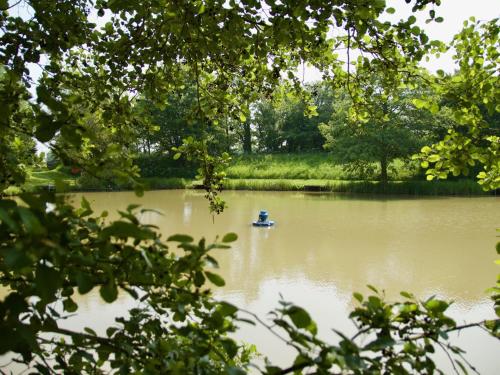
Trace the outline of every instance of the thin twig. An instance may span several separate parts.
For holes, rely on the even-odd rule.
[[[248,310],[239,308],[239,312],[240,311],[247,314],[251,316],[267,329],[276,337],[288,345],[292,346],[297,350],[300,352],[300,348],[282,336],[274,330],[274,327],[268,324],[264,321],[256,314]]]
[[[435,342],[439,345],[446,355],[451,363],[455,373],[458,375],[459,375],[459,373],[452,358],[447,349],[445,345],[437,340]]]

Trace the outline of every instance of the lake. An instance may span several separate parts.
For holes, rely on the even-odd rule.
[[[133,202],[158,210],[163,214],[147,213],[141,215],[141,222],[157,225],[165,237],[175,233],[186,233],[196,237],[206,237],[209,241],[228,232],[236,232],[240,237],[230,250],[218,250],[214,254],[222,267],[217,271],[227,280],[225,288],[214,288],[216,296],[265,317],[272,308],[277,307],[280,296],[307,309],[318,324],[321,336],[334,342],[339,339],[329,329],[334,327],[348,333],[354,332],[354,327],[347,317],[355,305],[352,292],[368,293],[367,283],[384,290],[388,299],[396,299],[401,290],[410,291],[422,299],[434,295],[455,301],[450,311],[458,323],[494,317],[492,305],[484,291],[493,285],[500,270],[495,264],[496,227],[500,227],[500,199],[495,197],[463,198],[426,198],[359,196],[288,192],[224,192],[229,207],[223,214],[214,217],[209,213],[208,204],[201,192],[177,190],[149,192],[141,199],[128,192],[84,194],[98,213],[105,209],[111,213]],[[470,330],[461,334],[456,341],[468,351],[467,358],[484,374],[494,374],[500,366],[500,343],[480,330]],[[287,365],[294,353],[262,328],[243,325],[236,338],[257,344],[259,350],[278,364]],[[100,316],[108,317],[98,322],[103,326],[111,321],[121,307],[101,305],[98,295],[85,296],[80,306],[87,311],[100,311]],[[276,225],[271,228],[257,228],[250,225],[262,208],[268,210]],[[449,369],[444,356],[439,359],[445,369]],[[124,295],[123,307],[131,303]],[[79,193],[72,199],[81,200]]]
[[[339,338],[329,329],[334,327],[348,334],[354,333],[354,327],[347,317],[356,304],[351,294],[356,291],[368,294],[367,283],[384,290],[389,301],[399,297],[399,291],[410,291],[421,299],[434,295],[455,301],[450,311],[459,324],[494,317],[492,304],[485,293],[486,288],[493,286],[500,268],[494,264],[497,229],[500,225],[500,199],[495,197],[463,198],[429,198],[358,196],[288,192],[223,192],[229,206],[223,214],[213,217],[208,211],[208,203],[200,192],[183,190],[148,192],[141,199],[128,192],[104,193],[83,193],[97,213],[106,210],[111,214],[133,203],[161,211],[162,215],[150,212],[140,215],[141,222],[157,225],[165,238],[174,233],[187,233],[197,238],[204,236],[209,241],[228,232],[236,232],[240,237],[230,250],[217,250],[214,254],[222,267],[217,271],[226,279],[226,287],[214,289],[216,296],[265,317],[271,309],[277,307],[280,296],[307,309],[318,324],[321,337],[336,342]],[[500,342],[480,330],[468,330],[455,339],[467,352],[466,358],[483,374],[495,374],[500,367]],[[101,330],[134,303],[122,293],[118,304],[108,305],[101,303],[97,292],[79,298],[78,302],[84,314],[69,321],[69,325],[87,325]],[[257,344],[259,351],[279,365],[292,364],[293,352],[263,329],[243,324],[235,338]],[[262,208],[268,210],[276,225],[271,228],[258,228],[250,226]],[[443,353],[437,355],[439,363],[447,372],[451,369]],[[83,194],[75,194],[72,199],[77,203]]]

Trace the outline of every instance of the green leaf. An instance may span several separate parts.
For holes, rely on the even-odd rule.
[[[199,288],[200,287],[204,284],[206,279],[205,278],[203,275],[203,273],[198,271],[198,272],[195,273],[194,278],[194,282],[195,286]]]
[[[237,353],[238,349],[238,348],[237,344],[231,339],[227,338],[221,340],[221,343],[230,359],[234,358]]]
[[[169,237],[168,237],[167,241],[179,242],[184,243],[188,243],[193,242],[194,238],[188,235],[178,234],[176,234]]]
[[[106,239],[110,237],[125,238],[135,238],[139,240],[145,240],[152,239],[156,236],[153,232],[145,228],[142,228],[135,224],[121,221],[115,221],[108,227],[102,230],[101,235],[102,238]]]
[[[101,286],[100,290],[100,294],[104,301],[108,303],[110,303],[114,302],[117,298],[118,294],[118,290],[116,285],[114,279],[110,279],[107,283]]]
[[[22,250],[18,250],[15,248],[12,248],[3,250],[4,262],[6,266],[14,270],[23,268],[29,266],[33,263],[32,259],[25,253],[27,252]]]
[[[94,282],[92,277],[88,274],[83,272],[78,272],[76,276],[76,280],[78,288],[78,292],[83,295],[89,292],[93,289],[94,285]]]
[[[300,307],[295,305],[286,310],[286,313],[290,318],[294,324],[297,328],[307,328],[312,322],[312,320],[310,316],[307,311]]]
[[[48,115],[40,118],[39,125],[36,130],[35,136],[39,141],[43,143],[48,142],[53,139],[57,131],[61,128],[61,123],[53,121]]]
[[[375,351],[379,351],[388,347],[396,345],[396,341],[394,340],[389,336],[381,336],[383,337],[379,337],[376,339],[367,344],[363,349],[366,350]]]
[[[431,299],[425,303],[424,306],[427,310],[436,313],[441,313],[445,311],[449,306],[447,302],[439,300],[433,299]]]
[[[78,307],[78,305],[70,298],[68,298],[64,300],[63,303],[64,310],[71,313],[77,311]]]
[[[221,287],[225,285],[225,283],[224,279],[220,276],[216,274],[212,273],[208,271],[206,271],[204,272],[207,278],[215,285]]]
[[[386,9],[386,12],[389,14],[394,14],[395,12],[395,8],[391,7],[390,7]]]
[[[114,327],[108,327],[106,330],[106,334],[108,337],[112,337],[119,329],[120,328]]]
[[[241,112],[240,111],[239,117],[241,122],[245,122],[246,120],[246,116]]]
[[[236,233],[231,233],[233,232],[229,233],[228,233],[223,237],[222,242],[227,243],[236,241],[238,237]]]
[[[17,232],[18,230],[19,229],[17,224],[11,217],[4,209],[0,208],[0,221],[6,224],[13,232]]]
[[[61,276],[59,271],[52,267],[49,267],[42,264],[38,264],[36,268],[35,275],[35,287],[37,291],[42,300],[50,302],[56,298],[56,293],[61,286],[62,282]]]
[[[429,111],[433,114],[437,114],[439,111],[439,105],[436,103],[432,103],[429,108]]]
[[[432,154],[434,155],[430,155],[428,159],[429,162],[436,162],[440,160],[441,159],[440,155],[436,154]]]
[[[234,315],[238,310],[239,309],[235,306],[227,302],[222,301],[222,302],[219,303],[219,312],[220,312],[222,316],[227,316]]]
[[[422,146],[421,152],[425,154],[427,154],[431,152],[433,150],[428,146],[424,146],[423,148]]]
[[[363,300],[363,298],[362,294],[358,293],[359,292],[354,292],[353,294],[354,298],[360,302],[360,304]]]
[[[46,234],[46,229],[41,224],[37,217],[32,213],[30,209],[23,207],[19,207],[18,210],[21,219],[26,229],[30,234],[35,235],[41,235]]]
[[[113,33],[114,28],[113,27],[113,23],[111,22],[107,22],[104,27],[105,31],[110,34]]]
[[[367,288],[368,288],[374,292],[374,293],[379,294],[379,292],[373,285],[369,284],[367,284]]]
[[[420,99],[416,98],[418,99],[413,99],[412,101],[416,108],[420,109],[426,107],[428,104],[428,102],[424,100]]]
[[[442,23],[444,21],[443,17],[438,17],[434,19],[436,20],[435,21],[439,23]]]
[[[226,369],[226,374],[229,375],[246,375],[247,373],[247,372],[237,367],[231,366],[227,368]]]
[[[414,296],[410,293],[403,291],[399,293],[401,294],[400,295],[408,299],[414,299]]]
[[[81,216],[87,216],[92,214],[93,212],[91,208],[90,204],[85,197],[82,197],[81,204],[83,211],[81,214]]]
[[[182,155],[181,153],[175,153],[173,157],[174,160],[178,160]]]

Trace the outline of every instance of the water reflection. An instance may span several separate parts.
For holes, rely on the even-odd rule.
[[[279,294],[309,309],[326,338],[336,340],[329,328],[335,327],[348,332],[354,329],[346,316],[353,306],[351,295],[355,291],[367,292],[366,284],[372,284],[385,290],[389,299],[396,298],[400,290],[408,290],[423,298],[432,294],[455,300],[454,314],[461,319],[472,320],[493,317],[493,311],[484,291],[495,282],[498,269],[494,264],[496,236],[495,227],[500,226],[500,200],[494,197],[468,198],[390,198],[379,199],[341,195],[298,193],[231,192],[224,194],[230,208],[220,216],[212,217],[202,194],[190,191],[160,191],[147,193],[142,199],[130,193],[104,193],[84,194],[98,212],[106,209],[111,213],[134,202],[163,213],[148,212],[141,215],[141,221],[158,226],[164,237],[178,232],[211,239],[228,232],[236,232],[240,237],[231,250],[218,250],[214,254],[222,267],[217,271],[226,279],[226,287],[216,290],[216,295],[262,315],[278,305]],[[500,366],[500,359],[492,359],[500,347],[484,334],[471,332],[461,336],[462,344],[469,348],[471,358],[481,373],[494,373]],[[238,336],[257,344],[261,351],[280,363],[289,363],[290,352],[259,328],[242,326]],[[254,228],[251,223],[261,209],[267,209],[276,224],[273,228]],[[94,313],[99,307],[91,304],[88,311]]]

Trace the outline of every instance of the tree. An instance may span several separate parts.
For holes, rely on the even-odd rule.
[[[0,100],[0,104],[5,115],[9,115],[9,112],[15,112],[18,117],[18,128],[16,132],[11,132],[3,130],[0,140],[0,191],[4,191],[8,187],[15,184],[19,181],[24,181],[26,177],[26,167],[34,164],[38,162],[36,155],[35,141],[29,136],[33,131],[33,114],[28,102],[29,95],[24,88],[16,78],[0,67],[0,92],[2,96]]]
[[[347,93],[341,93],[335,101],[335,112],[328,124],[320,124],[320,130],[325,138],[324,147],[332,152],[337,161],[346,165],[352,171],[360,174],[365,177],[373,173],[373,162],[379,163],[380,173],[379,179],[383,183],[388,182],[388,170],[391,162],[398,158],[408,158],[417,152],[423,145],[432,140],[440,119],[436,116],[432,116],[428,111],[417,109],[412,103],[415,93],[407,89],[400,89],[389,95],[377,88],[375,83],[375,88],[368,86],[367,90],[371,92],[371,97],[364,107],[368,113],[364,123],[354,121],[350,118],[353,104]]]
[[[154,153],[170,154],[173,147],[181,147],[184,138],[192,137],[200,139],[204,137],[210,140],[210,145],[214,152],[230,151],[235,138],[234,129],[230,130],[231,126],[235,127],[234,121],[227,119],[220,118],[220,123],[216,126],[209,122],[202,123],[196,115],[197,106],[196,87],[194,83],[186,83],[184,87],[175,92],[168,95],[164,104],[160,108],[154,100],[145,98],[137,101],[134,106],[138,112],[137,116],[151,124],[149,128],[140,127],[136,142],[140,152],[149,154]]]
[[[498,18],[482,23],[471,18],[464,26],[463,30],[453,38],[450,48],[455,48],[459,69],[453,74],[446,74],[440,70],[430,85],[446,100],[441,104],[449,110],[456,125],[450,129],[445,137],[436,144],[422,148],[420,157],[423,167],[427,169],[427,177],[429,181],[435,178],[446,179],[450,173],[456,176],[461,174],[468,175],[471,167],[479,167],[480,171],[476,177],[481,185],[487,190],[500,188],[500,160],[499,156],[500,134],[498,123],[493,119],[498,118],[500,91],[498,72],[498,60],[499,56],[498,45],[500,29]],[[432,110],[438,105],[429,101],[424,97],[415,100],[416,106]]]
[[[259,144],[261,149],[271,152],[275,151],[302,152],[316,151],[321,149],[323,141],[317,125],[328,120],[332,112],[332,103],[333,91],[328,84],[319,82],[305,86],[305,93],[308,99],[293,94],[293,90],[285,84],[279,88],[272,99],[265,100],[261,99],[256,105],[254,120],[257,130]]]
[[[193,1],[40,0],[24,2],[30,17],[16,17],[16,3],[0,2],[0,62],[4,68],[1,89],[0,144],[10,150],[21,133],[47,143],[61,160],[79,159],[82,167],[91,172],[112,171],[126,179],[138,175],[126,151],[142,123],[133,105],[138,94],[164,105],[170,93],[182,91],[186,76],[195,83],[195,116],[201,124],[218,126],[227,114],[244,121],[250,115],[247,104],[274,90],[283,73],[299,93],[303,91],[294,71],[305,59],[324,71],[326,78],[340,83],[352,83],[352,72],[343,70],[343,62],[334,55],[331,49],[358,48],[372,55],[374,59],[360,62],[365,66],[384,67],[389,81],[399,81],[432,46],[423,31],[413,25],[415,16],[394,24],[377,20],[385,8],[385,1],[343,1],[332,4],[320,2]],[[116,221],[106,222],[106,212],[96,216],[86,200],[76,209],[55,194],[22,195],[23,204],[7,199],[0,199],[0,281],[9,291],[0,303],[0,353],[19,353],[19,361],[40,373],[101,373],[243,373],[249,366],[247,352],[227,336],[240,318],[237,307],[213,300],[207,282],[220,287],[225,282],[205,265],[218,263],[209,253],[213,248],[227,248],[237,235],[230,233],[210,244],[186,235],[174,235],[163,241],[151,226],[141,225],[135,214],[138,207],[130,206]],[[434,346],[446,344],[446,332],[461,329],[444,314],[448,304],[435,299],[391,305],[372,295],[366,301],[359,297],[363,305],[352,313],[362,332],[372,333],[376,339],[367,346],[356,345],[356,339],[343,336],[339,345],[330,345],[317,338],[315,324],[303,309],[285,302],[275,311],[274,324],[283,329],[298,352],[296,362],[285,370],[270,366],[262,371],[272,374],[311,368],[321,372],[403,372],[408,366],[420,372],[435,370],[429,354]],[[130,310],[127,318],[120,319],[101,336],[91,330],[77,331],[61,328],[58,321],[79,309],[71,296],[76,292],[84,294],[97,287],[104,302],[114,303],[119,293],[126,293],[146,306]],[[207,142],[188,138],[178,151],[203,161],[202,171],[214,211],[222,206],[216,194],[222,174],[219,167],[228,158],[209,155]],[[86,116],[98,116],[95,126],[103,132],[120,135],[113,144],[87,148],[89,154],[79,155],[86,142],[98,143],[92,126],[85,126]],[[1,161],[0,173],[9,177],[8,184],[23,184],[17,163]],[[439,0],[414,0],[414,12]],[[43,73],[37,81],[31,64],[41,67]],[[169,248],[176,245],[183,251],[177,256]],[[53,302],[62,304],[62,312],[53,309]],[[29,87],[36,88],[36,99],[28,92]],[[343,32],[331,37],[331,27]],[[58,136],[64,147],[51,143]],[[431,9],[429,21],[439,20]]]
[[[317,127],[320,120],[318,116],[307,115],[307,110],[313,110],[315,115],[318,115],[316,104],[308,108],[309,104],[304,102],[303,98],[295,96],[288,89],[283,95],[278,108],[279,118],[278,122],[282,133],[283,145],[283,149],[289,152],[300,152],[316,150],[321,148],[322,139]],[[327,110],[323,112],[319,112],[319,116],[329,115]],[[306,88],[308,95],[310,88]],[[314,98],[311,102],[314,103]]]
[[[171,95],[169,95],[163,108],[158,108],[153,101],[147,99],[138,101],[136,105],[138,111],[140,111],[140,116],[150,120],[152,125],[152,129],[145,129],[144,133],[140,134],[138,138],[139,149],[144,153],[166,153],[171,152],[172,147],[178,147],[182,145],[183,139],[189,136],[201,137],[202,129],[197,122],[197,118],[192,118],[193,108],[195,104],[195,90],[193,86],[188,86],[183,90]]]
[[[272,102],[270,100],[262,99],[255,103],[255,109],[254,120],[256,127],[256,134],[258,149],[259,151],[264,152],[271,153],[280,151],[283,141],[280,129],[278,123],[278,114],[275,109]]]

